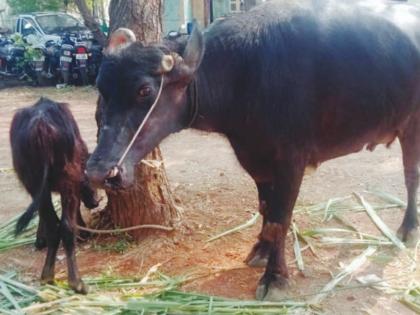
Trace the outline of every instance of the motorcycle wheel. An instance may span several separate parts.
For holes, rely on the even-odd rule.
[[[62,75],[63,83],[67,85],[69,84],[70,80],[70,75],[69,71],[62,71]]]
[[[47,83],[44,77],[42,72],[38,71],[36,73],[36,77],[37,85],[40,86],[46,86],[47,84]]]
[[[89,84],[89,79],[88,75],[87,70],[86,68],[82,68],[78,71],[80,71],[80,77],[82,85],[85,86]]]

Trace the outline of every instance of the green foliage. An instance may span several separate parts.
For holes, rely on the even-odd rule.
[[[33,12],[40,11],[58,11],[64,9],[65,5],[63,0],[36,0],[38,1],[30,0],[7,0],[8,5],[11,7],[13,13],[16,14]]]
[[[21,46],[25,48],[23,61],[21,59],[19,66],[24,68],[25,64],[26,64],[31,62],[36,59],[38,59],[43,56],[43,52],[39,49],[34,48],[29,44],[23,40],[22,36],[17,33],[12,36],[12,40],[13,40],[15,45]]]

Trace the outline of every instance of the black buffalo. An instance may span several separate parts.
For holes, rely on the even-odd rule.
[[[217,21],[202,34],[196,28],[188,39],[180,38],[145,47],[122,37],[109,47],[101,68],[97,82],[101,96],[101,127],[98,145],[87,165],[88,176],[95,184],[118,189],[130,184],[133,177],[133,166],[169,134],[188,127],[224,134],[230,142],[240,163],[256,182],[264,223],[259,239],[246,260],[252,266],[267,265],[257,290],[257,298],[278,299],[282,288],[287,284],[288,273],[285,258],[285,240],[306,166],[316,166],[325,161],[380,144],[389,144],[397,137],[401,143],[408,196],[408,206],[399,233],[403,241],[413,237],[418,227],[416,200],[419,176],[420,144],[420,10],[409,5],[395,2],[302,0],[298,1],[270,1],[248,12]],[[163,90],[156,107],[123,163],[118,169],[114,167],[155,99],[163,78]]]
[[[16,233],[20,233],[27,225],[37,211],[40,218],[37,239],[37,243],[44,242],[42,238],[46,236],[47,256],[42,272],[41,281],[49,283],[54,281],[54,268],[57,251],[61,240],[67,257],[69,284],[76,292],[85,293],[87,289],[80,277],[75,258],[75,222],[82,222],[80,214],[80,200],[82,199],[87,207],[92,208],[97,206],[94,190],[90,187],[84,172],[85,166],[88,156],[88,150],[80,135],[76,122],[66,104],[58,103],[42,98],[34,105],[20,110],[16,113],[12,121],[10,133],[10,138],[14,168],[20,181],[31,196],[33,201],[17,222]],[[51,198],[51,191],[61,193],[62,215],[61,221],[57,216]]]

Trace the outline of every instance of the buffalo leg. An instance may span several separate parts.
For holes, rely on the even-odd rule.
[[[275,174],[275,178],[272,191],[268,199],[266,218],[266,223],[261,233],[260,238],[270,244],[270,252],[265,272],[260,280],[256,293],[257,299],[274,300],[282,299],[282,291],[288,284],[288,272],[285,257],[285,243],[292,216],[293,209],[298,195],[304,172],[305,165],[303,161],[295,160],[293,161],[284,161],[280,163]]]
[[[418,238],[418,229],[419,223],[417,215],[417,194],[419,183],[420,144],[420,116],[416,119],[412,120],[400,138],[401,148],[402,148],[405,182],[407,190],[407,207],[403,221],[398,231],[398,234],[401,239],[406,242],[412,244],[416,242]]]
[[[45,231],[47,247],[47,254],[45,263],[42,271],[41,278],[41,283],[53,283],[54,279],[55,271],[54,273],[56,256],[60,241],[59,228],[60,221],[55,211],[51,198],[51,194],[49,193],[42,197],[41,205],[39,210],[40,222],[46,227]]]
[[[270,183],[257,183],[257,186],[259,198],[259,211],[263,218],[262,229],[260,234],[256,243],[253,247],[250,253],[244,261],[251,267],[265,267],[268,261],[268,257],[270,252],[270,243],[265,240],[261,237],[262,232],[266,223],[266,216],[268,201],[268,199],[272,193],[273,184],[269,182]]]
[[[77,218],[77,214],[80,210],[80,198],[78,194],[78,190],[69,190],[61,194],[62,198],[62,216],[60,228],[60,231],[67,260],[68,276],[68,281],[69,285],[75,292],[85,294],[87,293],[87,288],[81,279],[78,269],[75,254],[75,229],[74,224]]]
[[[263,217],[262,230],[263,230],[266,223],[266,216],[268,201],[272,193],[273,186],[272,169],[272,159],[267,160],[266,155],[260,152],[256,152],[254,148],[250,149],[241,145],[239,142],[233,139],[229,139],[232,146],[239,161],[242,166],[254,180],[258,189],[259,205],[259,211]],[[265,267],[267,263],[270,250],[270,243],[261,238],[261,232],[258,239],[258,240],[245,260],[245,262],[251,267]]]

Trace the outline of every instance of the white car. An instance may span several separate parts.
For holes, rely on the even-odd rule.
[[[88,40],[94,39],[92,33],[85,27],[83,23],[71,15],[60,12],[36,12],[38,13],[22,14],[17,17],[15,25],[15,32],[21,34],[23,38],[25,38],[27,42],[33,45],[42,45],[51,40],[55,41],[59,41],[64,33],[78,33],[81,38],[90,41]]]

